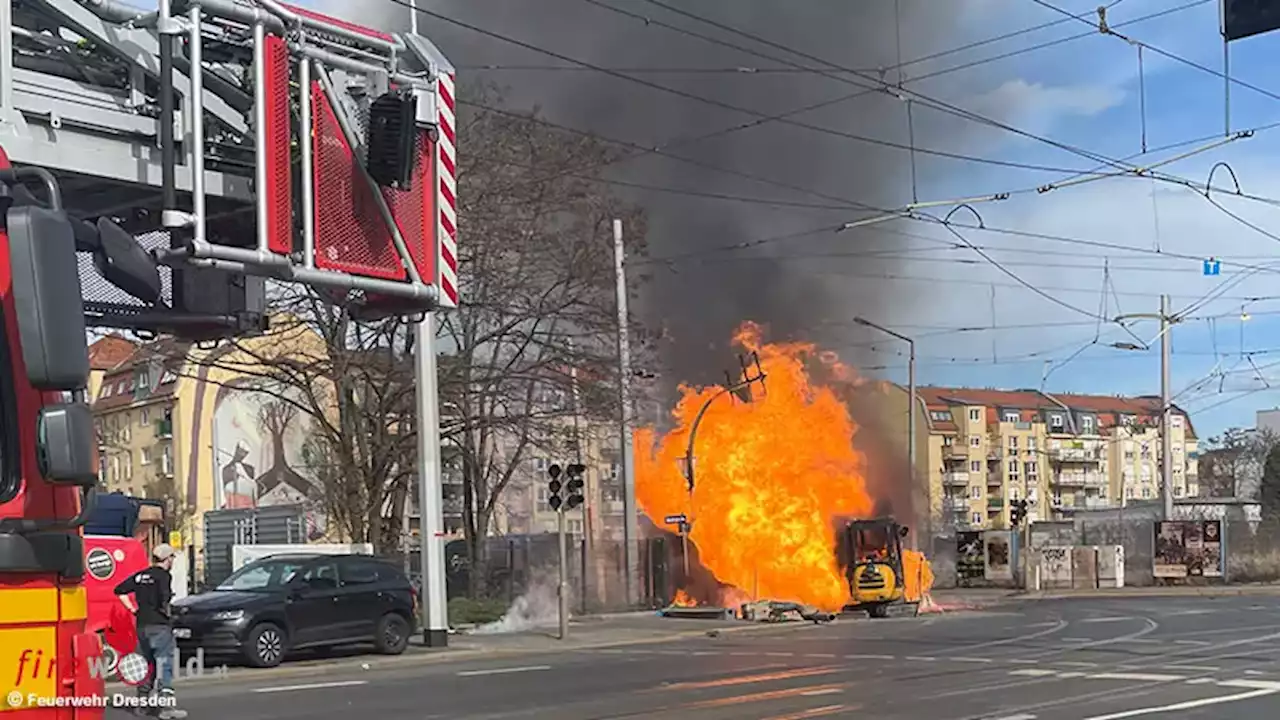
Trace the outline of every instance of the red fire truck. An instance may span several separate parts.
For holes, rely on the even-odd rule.
[[[0,0],[0,44],[9,49],[0,61],[0,123],[6,128],[0,158],[0,690],[17,690],[17,702],[0,702],[0,720],[97,720],[104,709],[71,705],[102,693],[102,643],[87,621],[85,522],[93,507],[100,468],[87,389],[90,374],[85,327],[112,328],[206,342],[266,330],[266,278],[315,288],[358,320],[419,314],[458,306],[454,68],[432,43],[417,34],[378,32],[275,0],[161,0],[150,13],[118,0]],[[442,601],[434,604],[426,639],[435,644],[447,640]],[[200,488],[183,485],[187,506],[194,510]],[[208,437],[191,437],[192,447],[205,447]]]

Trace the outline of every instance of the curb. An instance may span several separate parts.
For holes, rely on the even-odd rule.
[[[961,596],[953,600],[944,596],[942,603],[953,602],[969,607],[979,607],[1021,602],[1030,602],[1047,600],[1153,598],[1190,598],[1257,597],[1280,596],[1280,585],[1260,585],[1256,586],[1194,587],[1153,587],[1112,590],[1098,590],[1066,591],[1045,590],[1029,592],[1023,591],[1011,591],[1005,594],[968,599]]]
[[[619,640],[604,640],[558,647],[489,649],[473,648],[391,656],[360,656],[331,661],[316,661],[307,665],[257,669],[251,668],[229,669],[227,674],[195,678],[175,678],[175,685],[207,686],[251,680],[315,676],[345,669],[350,670],[373,670],[436,664],[454,661],[506,657],[653,644],[707,636],[711,632],[722,634],[746,634],[771,630],[778,632],[794,631],[817,626],[807,623],[761,623],[664,633],[650,637]],[[108,687],[129,688],[124,683],[109,683]]]

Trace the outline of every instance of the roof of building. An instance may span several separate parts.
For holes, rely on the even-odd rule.
[[[1096,413],[1100,427],[1109,427],[1119,424],[1122,416],[1132,416],[1141,421],[1151,420],[1160,414],[1161,399],[1154,396],[1129,397],[1059,393],[1046,393],[1028,389],[1011,390],[966,388],[922,387],[916,391],[929,409],[944,409],[958,405],[986,407],[988,424],[1001,421],[1001,412],[1018,411],[1020,421],[1035,421],[1043,411],[1062,410],[1064,405],[1074,412]],[[1172,411],[1186,418],[1187,430],[1194,437],[1189,415],[1175,404]],[[934,421],[938,430],[955,430],[954,422],[948,420]]]
[[[95,412],[112,411],[140,402],[153,401],[172,396],[176,389],[178,373],[166,367],[172,361],[184,359],[191,346],[188,342],[165,338],[134,347],[133,351],[127,358],[111,367],[103,378],[98,396],[93,402]],[[137,368],[157,362],[165,369],[155,376],[148,376],[146,385],[139,385]]]
[[[110,370],[131,357],[138,348],[136,343],[118,335],[111,334],[98,339],[89,346],[89,352],[90,366],[92,370],[103,371]]]

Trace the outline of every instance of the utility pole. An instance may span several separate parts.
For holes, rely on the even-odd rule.
[[[852,319],[857,324],[877,330],[905,342],[909,350],[908,379],[907,448],[909,481],[914,485],[917,478],[916,472],[917,462],[916,416],[918,400],[916,386],[916,356],[914,339],[899,333],[861,317],[856,317]],[[933,532],[932,525],[932,487],[930,482],[926,482],[925,536],[930,542],[926,542],[926,549],[931,550],[930,545]],[[913,533],[913,549],[920,549],[919,533]]]
[[[1161,295],[1159,314],[1141,313],[1125,314],[1114,318],[1114,322],[1119,323],[1131,319],[1157,319],[1160,324],[1161,374],[1161,399],[1159,432],[1161,443],[1161,492],[1163,500],[1163,515],[1166,520],[1173,519],[1174,509],[1172,446],[1171,351],[1171,330],[1176,318],[1171,315],[1169,295]],[[1151,349],[1148,343],[1137,344],[1128,342],[1116,342],[1109,345],[1118,349],[1138,351],[1147,351]]]
[[[619,390],[620,411],[619,415],[620,429],[621,469],[623,474],[624,502],[624,588],[628,607],[638,605],[638,509],[636,503],[636,496],[632,434],[631,379],[632,375],[629,336],[628,292],[625,271],[625,252],[622,222],[619,218],[613,220],[614,255],[618,324]]]
[[[1168,295],[1162,295],[1160,312],[1161,334],[1161,420],[1160,433],[1161,437],[1162,487],[1164,519],[1172,521],[1174,514],[1173,471],[1172,452],[1172,441],[1171,355],[1171,322]]]

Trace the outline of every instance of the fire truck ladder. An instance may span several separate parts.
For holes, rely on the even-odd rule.
[[[161,299],[146,302],[103,280],[86,252],[79,257],[88,324],[209,339],[264,328],[266,278],[324,289],[330,299],[374,316],[411,315],[457,303],[453,134],[453,66],[421,35],[382,33],[273,0],[161,0],[158,12],[143,12],[116,0],[0,0],[0,143],[13,165],[45,167],[58,178],[69,214],[81,220],[109,217],[127,229],[161,266]]]

